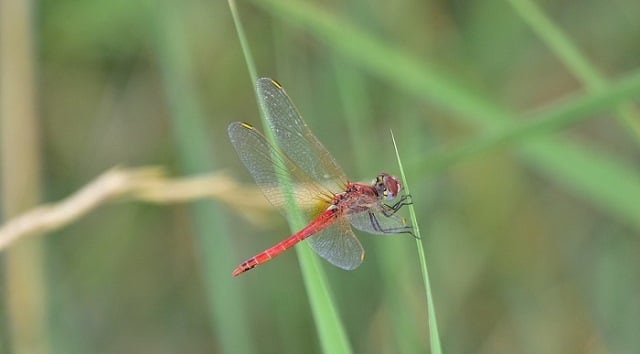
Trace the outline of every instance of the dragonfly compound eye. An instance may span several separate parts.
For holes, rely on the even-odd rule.
[[[396,197],[398,193],[401,188],[399,181],[394,177],[385,173],[380,173],[382,174],[378,175],[375,181],[375,187],[379,194],[388,200],[392,200]]]

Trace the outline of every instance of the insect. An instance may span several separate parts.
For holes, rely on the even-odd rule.
[[[284,213],[285,206],[289,201],[282,181],[289,181],[291,195],[297,206],[303,210],[308,222],[307,226],[275,245],[242,262],[231,274],[236,276],[268,261],[305,239],[316,253],[334,265],[346,270],[356,269],[364,260],[364,249],[354,234],[351,226],[368,233],[385,235],[407,233],[413,235],[411,226],[395,212],[411,203],[409,195],[404,194],[397,198],[402,191],[402,186],[397,177],[382,172],[370,183],[351,183],[333,157],[312,133],[280,84],[270,78],[259,78],[256,84],[259,99],[278,146],[274,146],[254,127],[247,123],[235,122],[228,125],[228,135],[239,157],[267,198],[275,207]]]

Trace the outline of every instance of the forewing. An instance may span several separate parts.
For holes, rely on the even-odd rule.
[[[317,181],[334,193],[342,192],[347,180],[345,174],[327,150],[312,133],[307,125],[280,84],[270,78],[261,78],[257,80],[256,86],[261,105],[276,139],[278,145],[286,155],[307,173],[313,179]]]
[[[320,256],[332,264],[340,268],[347,270],[352,270],[358,267],[362,262],[364,258],[364,250],[361,244],[354,234],[347,220],[343,218],[338,218],[332,225],[318,232],[307,239],[307,241],[313,250]]]
[[[240,159],[252,176],[256,183],[261,189],[268,200],[284,214],[286,200],[282,182],[287,180],[291,181],[292,194],[298,206],[304,210],[308,219],[313,218],[328,206],[333,197],[331,193],[306,176],[295,163],[269,143],[263,135],[252,126],[246,123],[235,122],[228,125],[228,133],[230,140]]]

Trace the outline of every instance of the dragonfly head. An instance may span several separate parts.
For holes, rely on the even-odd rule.
[[[380,173],[373,182],[373,185],[376,190],[378,195],[390,201],[394,199],[402,189],[402,185],[401,184],[396,177],[390,175],[385,173]]]

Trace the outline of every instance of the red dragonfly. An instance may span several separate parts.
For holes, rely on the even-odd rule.
[[[280,84],[270,78],[259,78],[256,86],[261,105],[279,148],[270,144],[256,128],[246,123],[238,122],[231,123],[228,128],[229,137],[239,157],[267,198],[275,207],[284,213],[285,205],[288,201],[282,182],[288,179],[293,200],[304,212],[308,225],[288,238],[269,248],[242,263],[231,273],[236,276],[270,260],[305,239],[316,253],[334,265],[346,270],[352,270],[359,266],[364,258],[364,249],[354,234],[350,226],[369,233],[385,235],[403,233],[413,234],[412,229],[396,212],[403,206],[411,203],[408,195],[402,195],[394,204],[385,204],[394,200],[402,190],[402,186],[396,177],[381,172],[370,184],[351,183],[331,155],[312,133]]]

